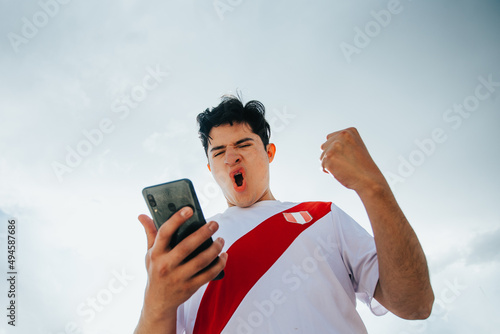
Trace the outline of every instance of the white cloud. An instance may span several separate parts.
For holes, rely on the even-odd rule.
[[[500,227],[495,230],[485,232],[475,236],[469,246],[470,249],[467,258],[467,265],[493,264],[500,261]]]

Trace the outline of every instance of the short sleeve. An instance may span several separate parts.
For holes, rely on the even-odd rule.
[[[388,312],[381,304],[376,301],[373,297],[379,278],[378,261],[374,238],[352,218],[334,204],[332,202],[332,212],[337,240],[339,245],[342,259],[349,274],[357,299],[368,305],[373,314],[380,316]]]

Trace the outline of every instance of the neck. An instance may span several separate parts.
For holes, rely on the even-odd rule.
[[[258,202],[268,200],[276,200],[272,193],[270,189],[269,188],[262,194],[263,195],[259,198],[253,203],[247,206],[250,206]],[[228,201],[227,200],[228,207],[231,207],[236,205],[232,203]]]
[[[275,200],[275,199],[270,189],[268,188],[261,198],[259,198],[256,202],[262,201],[265,200]]]

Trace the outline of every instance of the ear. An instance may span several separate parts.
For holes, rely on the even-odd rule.
[[[276,151],[276,147],[273,143],[269,143],[267,147],[267,154],[269,159],[269,163],[271,163],[274,159],[274,158]]]
[[[210,163],[207,163],[208,170],[211,172],[211,170]]]

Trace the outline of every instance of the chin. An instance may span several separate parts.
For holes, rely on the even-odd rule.
[[[247,199],[239,198],[241,199],[235,198],[233,196],[233,200],[228,202],[235,206],[237,206],[243,208],[249,207],[255,203],[257,201],[254,199]]]
[[[256,202],[248,201],[234,201],[230,204],[234,204],[232,205],[243,208],[249,207],[255,203]]]
[[[242,208],[246,208],[251,206],[256,202],[247,202],[249,203],[244,203],[236,205]]]

